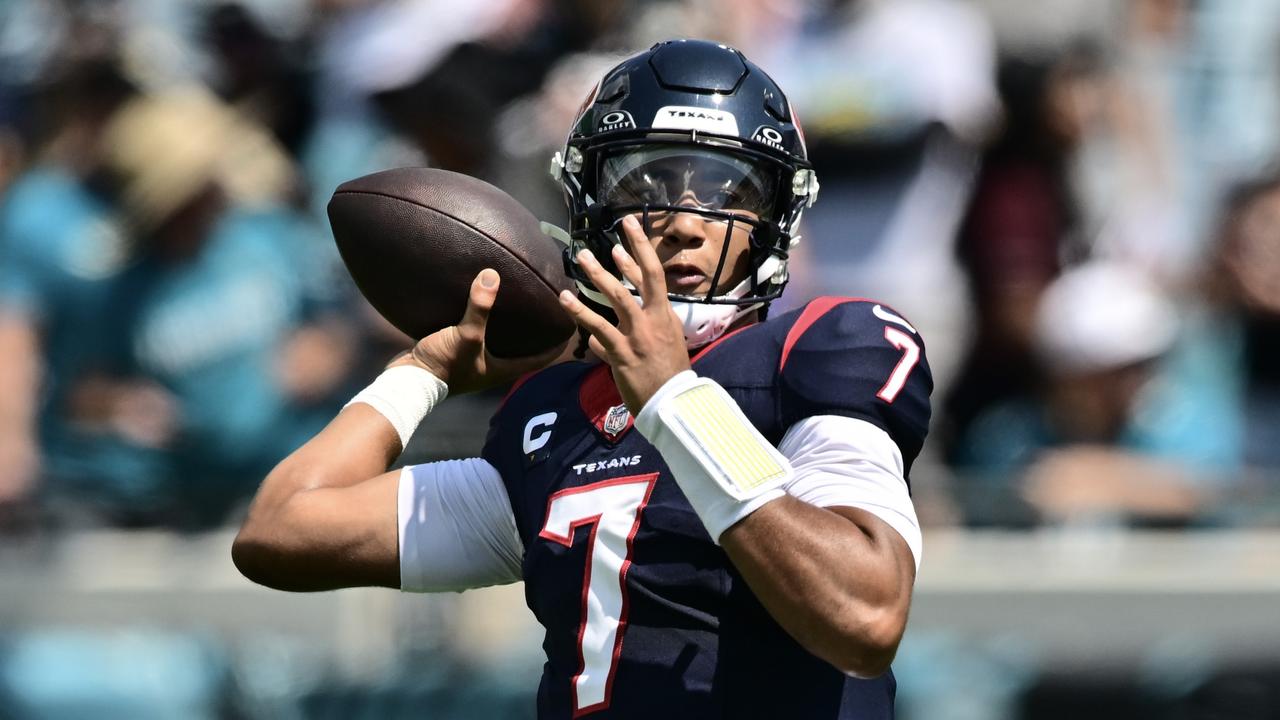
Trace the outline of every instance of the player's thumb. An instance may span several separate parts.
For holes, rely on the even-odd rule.
[[[500,276],[494,269],[486,268],[480,272],[471,284],[467,308],[459,328],[464,340],[475,342],[483,341],[485,330],[490,312],[495,302],[500,282]]]

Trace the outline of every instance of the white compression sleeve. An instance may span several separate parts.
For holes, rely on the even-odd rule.
[[[368,386],[351,399],[347,405],[360,402],[370,405],[390,422],[400,438],[402,449],[406,446],[413,433],[426,415],[447,396],[448,388],[446,383],[424,368],[411,365],[401,365],[386,369]]]
[[[911,550],[918,571],[922,555],[922,534],[905,479],[901,451],[885,431],[866,421],[840,416],[816,416],[807,418],[789,428],[778,448],[789,459],[795,474],[786,486],[788,494],[820,507],[848,506],[863,509],[884,521],[902,536]]]
[[[471,458],[404,467],[399,478],[398,511],[401,589],[410,592],[460,591],[470,588],[511,583],[520,580],[523,550],[506,490],[498,471],[485,459]]]
[[[781,486],[791,477],[790,463],[754,427],[723,388],[713,381],[686,370],[669,379],[642,408],[634,424],[660,453],[683,492],[715,542],[725,530],[764,504],[785,494]]]

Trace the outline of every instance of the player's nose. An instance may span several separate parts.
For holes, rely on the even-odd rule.
[[[705,224],[705,219],[699,214],[692,212],[673,212],[662,229],[663,241],[673,244],[682,245],[699,245],[707,240]]]

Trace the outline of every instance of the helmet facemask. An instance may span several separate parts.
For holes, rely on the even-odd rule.
[[[623,240],[618,223],[628,215],[636,215],[650,240],[667,236],[667,223],[688,221],[688,215],[696,216],[708,243],[719,242],[720,255],[714,269],[708,268],[705,254],[697,258],[702,281],[692,288],[673,277],[668,289],[675,311],[685,319],[686,340],[691,348],[710,341],[739,318],[779,297],[787,281],[787,259],[802,210],[816,198],[817,183],[805,154],[802,134],[781,92],[766,75],[730,47],[697,41],[662,43],[612,69],[585,102],[564,149],[553,158],[552,173],[563,188],[570,213],[566,269],[585,297],[607,307],[607,303],[575,261],[578,251],[589,248],[604,267],[620,278],[609,251]],[[694,78],[680,76],[683,68],[713,69]]]

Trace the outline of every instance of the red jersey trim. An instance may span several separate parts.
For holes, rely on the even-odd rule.
[[[784,341],[783,347],[779,364],[779,373],[784,368],[791,350],[807,330],[828,312],[837,306],[849,302],[869,302],[868,298],[824,296],[816,298],[806,306],[789,331]]]
[[[623,429],[616,433],[605,432],[605,421],[611,409],[623,403],[608,365],[602,363],[587,371],[579,387],[579,405],[587,418],[600,434],[610,442],[614,443],[629,431],[634,423],[634,418],[629,416]],[[691,365],[733,336],[757,324],[752,323],[735,329],[721,336],[702,348],[690,358]],[[523,376],[509,392],[509,397],[528,376]]]
[[[602,363],[587,371],[579,386],[579,404],[584,414],[600,435],[611,443],[615,443],[630,430],[634,423],[634,419],[629,413],[625,426],[616,433],[607,433],[604,428],[605,422],[611,408],[623,403],[612,376],[610,367],[606,364]]]

